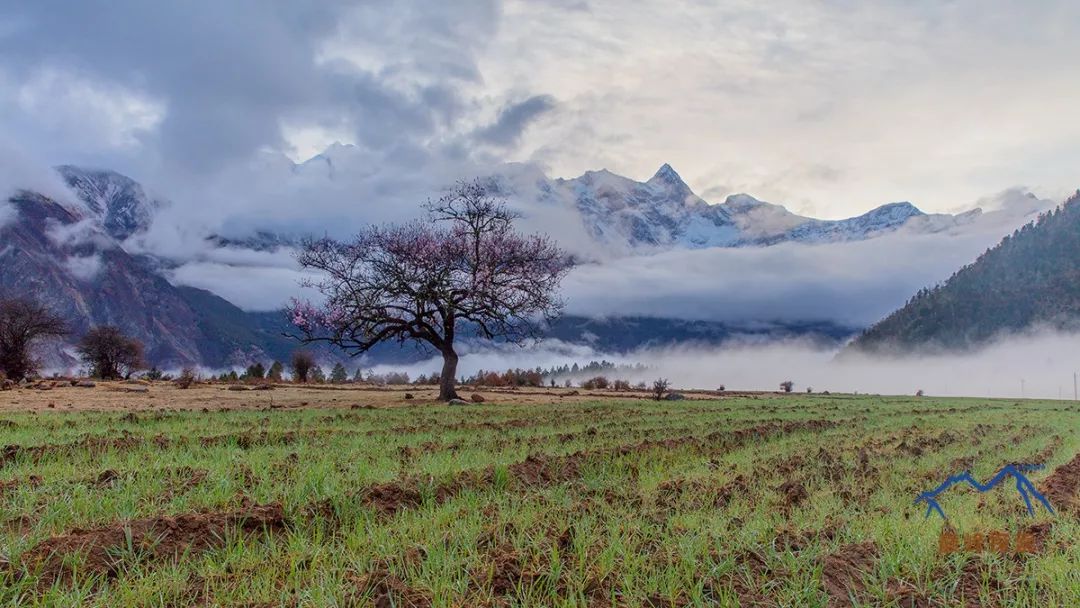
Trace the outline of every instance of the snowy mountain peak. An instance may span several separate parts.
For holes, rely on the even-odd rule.
[[[890,218],[896,220],[905,220],[914,217],[926,215],[910,202],[903,201],[885,204],[878,207],[868,212],[866,216],[885,218]]]
[[[688,190],[690,190],[677,172],[672,168],[670,164],[664,163],[647,183],[653,185],[662,184]]]
[[[150,199],[138,182],[122,174],[109,170],[86,169],[70,165],[63,165],[56,168],[59,174],[98,220],[109,235],[118,240],[123,240],[148,228],[156,211],[163,204],[158,201]]]

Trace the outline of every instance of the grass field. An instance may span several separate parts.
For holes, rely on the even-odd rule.
[[[233,409],[168,408],[175,390],[152,388],[154,400],[99,390],[92,391],[101,405],[122,397],[141,411],[60,411],[85,394],[69,388],[44,397],[23,389],[0,395],[0,480],[0,604],[11,606],[764,606],[929,605],[1076,606],[1080,600],[1080,458],[1080,407],[1076,403],[824,395],[761,395],[674,402],[589,396],[518,399],[491,394],[485,404],[453,407],[387,396],[373,409],[358,407],[368,396],[355,390],[297,396],[288,389],[250,393],[204,392],[206,406],[217,396]],[[1004,531],[1013,538],[1024,530],[1036,541],[1035,554],[974,550],[938,555],[942,519],[912,502],[920,492],[967,468],[981,481],[1011,462],[1043,462],[1047,467],[1030,475],[1059,511],[1029,517],[1012,481],[986,493],[958,487],[943,495],[940,503],[963,540],[976,531]]]

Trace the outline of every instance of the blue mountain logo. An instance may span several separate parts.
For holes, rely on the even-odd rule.
[[[926,515],[927,519],[935,510],[943,519],[948,519],[936,499],[941,494],[957,484],[966,483],[973,487],[980,492],[986,492],[1001,484],[1006,479],[1011,476],[1015,479],[1017,490],[1025,502],[1029,515],[1034,516],[1034,508],[1031,498],[1035,498],[1044,506],[1049,513],[1054,514],[1054,510],[1047,499],[1038,491],[1024,473],[1042,469],[1044,465],[1038,464],[1011,464],[1004,467],[985,484],[981,483],[973,477],[969,471],[950,477],[935,489],[921,493],[915,501],[915,505],[924,501],[927,506]]]

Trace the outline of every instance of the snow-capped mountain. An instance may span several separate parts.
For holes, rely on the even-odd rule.
[[[92,217],[96,218],[106,233],[118,240],[124,240],[136,233],[145,231],[153,220],[155,213],[165,205],[160,201],[152,199],[147,195],[141,184],[126,176],[113,171],[88,169],[67,165],[57,167],[57,171],[86,207]]]
[[[767,246],[782,242],[823,243],[862,240],[903,229],[925,233],[942,231],[972,222],[979,216],[978,210],[960,215],[925,214],[909,202],[888,203],[857,217],[841,220],[820,220],[794,214],[782,206],[761,201],[747,194],[732,195],[720,204],[710,204],[696,195],[670,165],[664,164],[648,182],[637,182],[605,170],[589,172],[577,178],[552,180],[537,187],[547,203],[575,206],[587,230],[597,241],[613,246],[627,245],[631,248],[693,248]]]

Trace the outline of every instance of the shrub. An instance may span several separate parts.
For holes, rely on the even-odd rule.
[[[612,384],[613,389],[617,391],[627,391],[631,390],[631,385],[629,381],[625,380],[614,380]]]
[[[597,376],[584,381],[581,385],[583,389],[605,389],[609,387],[609,382],[607,378],[603,376]]]
[[[663,399],[668,392],[670,384],[668,380],[664,378],[660,378],[653,382],[651,393],[654,399],[658,401]]]
[[[189,367],[184,367],[174,384],[180,389],[187,389],[197,382],[197,376],[194,370]]]
[[[155,367],[151,367],[151,369],[144,374],[144,378],[151,381],[155,381],[162,380],[164,376],[163,371]]]
[[[312,373],[312,368],[315,367],[315,361],[313,356],[310,352],[303,350],[298,350],[293,353],[291,363],[291,370],[292,380],[295,382],[305,383],[309,381]]]
[[[788,380],[780,383],[780,388],[783,392],[788,393],[792,392],[794,388],[794,382]]]
[[[76,347],[81,358],[87,366],[92,377],[109,380],[130,377],[132,373],[143,367],[143,346],[138,340],[125,336],[116,326],[99,326],[88,331]]]
[[[63,320],[37,301],[26,297],[0,298],[0,369],[10,381],[17,382],[36,373],[37,362],[32,355],[32,349],[37,342],[50,338],[58,338],[67,334],[67,328]]]

